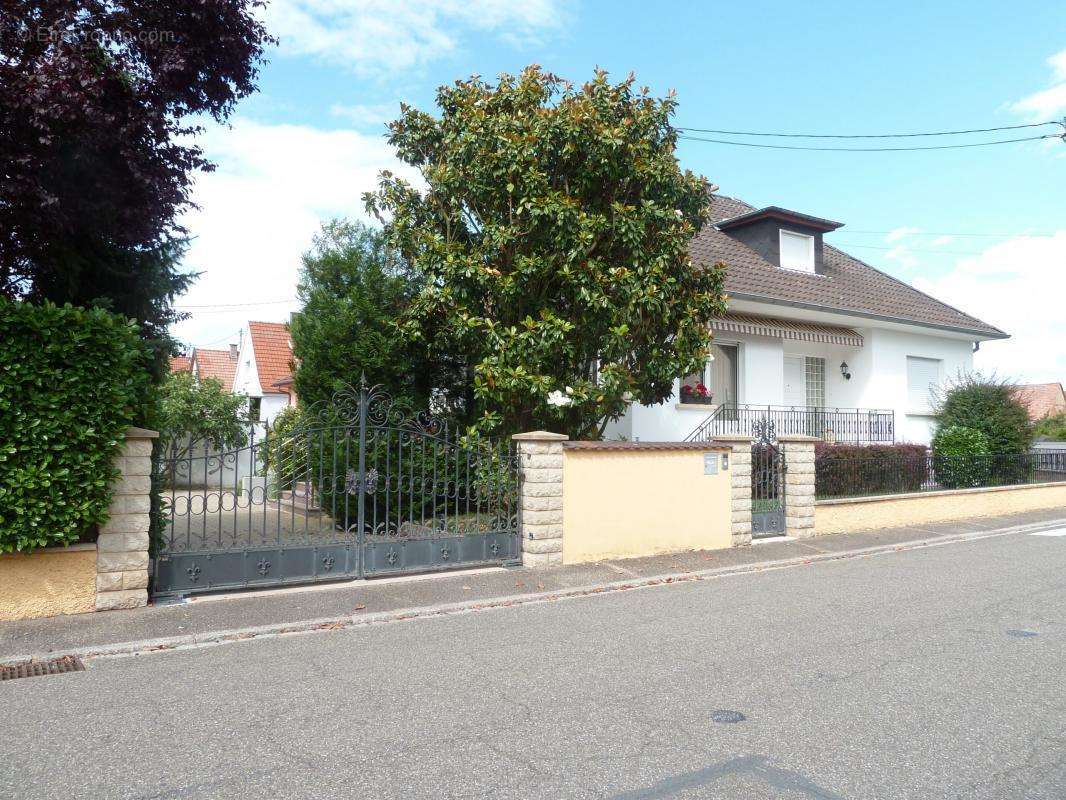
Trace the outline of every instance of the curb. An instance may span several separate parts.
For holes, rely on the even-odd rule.
[[[259,638],[312,633],[319,631],[342,630],[387,623],[430,618],[519,606],[684,583],[698,582],[752,573],[922,549],[1004,536],[1049,530],[1066,525],[1065,519],[915,540],[896,544],[880,545],[833,553],[824,553],[734,566],[665,574],[643,578],[616,581],[552,591],[501,596],[489,599],[408,608],[376,613],[314,619],[291,623],[224,630],[54,651],[0,657],[0,666],[72,656],[82,659],[120,657],[213,646]]]

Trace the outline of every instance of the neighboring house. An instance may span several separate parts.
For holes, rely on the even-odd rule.
[[[191,372],[191,356],[179,355],[181,356],[171,356],[169,365],[171,373],[176,373]]]
[[[293,347],[287,324],[281,323],[250,321],[242,331],[236,357],[236,373],[233,383],[233,392],[249,396],[249,417],[256,422],[270,423],[285,407],[296,405],[296,396],[293,387],[292,373],[294,366]]]
[[[236,345],[230,345],[229,349],[219,350],[198,348],[194,349],[191,358],[191,374],[199,380],[214,378],[220,383],[224,391],[232,393],[237,365],[237,350]]]
[[[1030,420],[1035,422],[1048,417],[1066,414],[1066,394],[1061,383],[1019,385],[1015,390],[1015,398],[1028,409]]]
[[[624,417],[608,426],[605,437],[649,441],[701,439],[720,433],[752,433],[753,424],[770,418],[778,433],[801,433],[838,441],[867,442],[903,441],[929,443],[934,428],[933,393],[947,378],[972,369],[973,351],[984,341],[1008,337],[1003,331],[933,298],[847,254],[822,239],[842,224],[773,206],[758,210],[734,198],[714,195],[711,206],[711,221],[689,245],[695,268],[725,263],[729,313],[712,325],[714,336],[711,358],[700,372],[677,379],[672,397],[657,406],[631,405]]]

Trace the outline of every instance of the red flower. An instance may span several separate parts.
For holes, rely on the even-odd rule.
[[[701,397],[708,397],[708,388],[701,382],[696,384],[695,390],[697,394]]]

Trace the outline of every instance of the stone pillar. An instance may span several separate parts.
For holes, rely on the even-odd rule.
[[[786,535],[797,538],[807,538],[815,535],[815,482],[814,445],[817,440],[813,437],[785,435],[777,437],[784,455],[786,468],[785,479],[785,493]]]
[[[149,531],[151,498],[152,440],[158,437],[157,432],[139,428],[129,428],[126,434],[126,441],[114,464],[120,473],[115,482],[108,521],[100,527],[97,546],[96,611],[142,607],[147,605]]]
[[[732,547],[749,546],[752,540],[752,506],[751,483],[752,455],[751,456],[752,440],[751,436],[731,435],[713,436],[714,443],[729,446],[731,450],[730,460],[732,508]]]
[[[517,442],[519,463],[519,527],[522,563],[526,566],[541,566],[562,563],[563,524],[563,443],[569,439],[566,435],[540,431],[517,434],[512,437]]]

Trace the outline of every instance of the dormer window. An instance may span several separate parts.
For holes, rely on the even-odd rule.
[[[797,270],[808,272],[815,272],[815,240],[814,236],[783,229],[779,230],[780,242],[780,266],[785,269]]]

